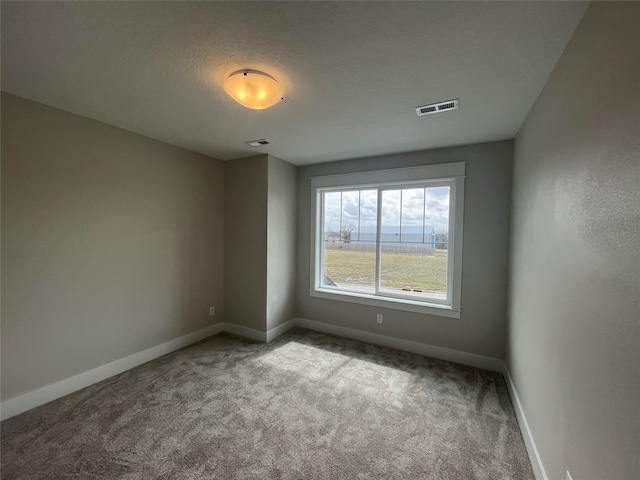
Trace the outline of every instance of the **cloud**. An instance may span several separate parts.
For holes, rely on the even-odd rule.
[[[448,230],[449,214],[449,187],[434,187],[430,188],[411,188],[383,191],[382,196],[383,201],[381,214],[383,226],[415,226],[419,225],[432,226],[437,229]],[[367,226],[376,225],[377,217],[377,190],[368,190],[337,192],[326,192],[324,197],[325,207],[325,231],[339,231],[342,225]]]

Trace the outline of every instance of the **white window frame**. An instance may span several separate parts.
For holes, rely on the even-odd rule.
[[[310,296],[379,307],[454,318],[461,318],[462,259],[463,231],[464,187],[466,162],[458,162],[425,166],[311,177],[311,251]],[[378,291],[374,294],[370,294],[334,288],[322,285],[323,265],[323,222],[324,214],[321,195],[325,192],[373,188],[378,189],[378,230],[381,228],[381,191],[409,187],[434,187],[436,186],[450,186],[447,288],[447,300],[442,302],[432,299],[426,301],[399,294],[391,295]],[[376,243],[376,275],[379,275],[381,252],[379,230]]]

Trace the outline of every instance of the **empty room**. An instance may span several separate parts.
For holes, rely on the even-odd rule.
[[[226,479],[640,480],[640,2],[490,1],[248,1],[44,2],[1,1],[1,159],[0,478],[5,479]]]

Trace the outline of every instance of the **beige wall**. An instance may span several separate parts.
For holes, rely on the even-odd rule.
[[[226,310],[225,321],[261,331],[266,331],[267,268],[267,203],[268,155],[259,155],[225,162],[225,293],[225,306]]]
[[[330,163],[299,168],[298,176],[297,316],[356,329],[502,359],[504,352],[507,292],[509,219],[512,169],[512,141],[503,141],[483,144]],[[433,164],[466,161],[463,262],[462,283],[462,319],[455,319],[373,307],[309,296],[310,280],[310,177],[315,176]],[[384,324],[376,324],[376,313],[384,313]]]
[[[210,325],[223,317],[223,164],[219,161],[122,130],[4,93],[2,105],[2,400],[7,399],[140,351]],[[209,305],[217,306],[217,317],[208,316]]]
[[[225,214],[225,291],[226,321],[263,332],[267,331],[293,318],[295,271],[296,167],[276,157],[264,154],[225,162],[226,209]]]
[[[267,330],[271,330],[294,317],[295,285],[296,239],[296,167],[276,157],[269,155],[268,164],[268,220],[267,253]]]
[[[640,241],[640,69],[638,63],[640,48],[640,3],[592,3],[517,136],[515,154],[508,363],[549,480],[564,479],[568,469],[574,480],[627,480],[638,478],[640,445]]]

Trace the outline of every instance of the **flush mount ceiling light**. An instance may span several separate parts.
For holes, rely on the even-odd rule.
[[[281,85],[272,77],[262,72],[249,70],[241,70],[230,75],[224,82],[224,89],[226,93],[243,106],[253,109],[263,109],[268,108],[283,99],[284,91]]]

